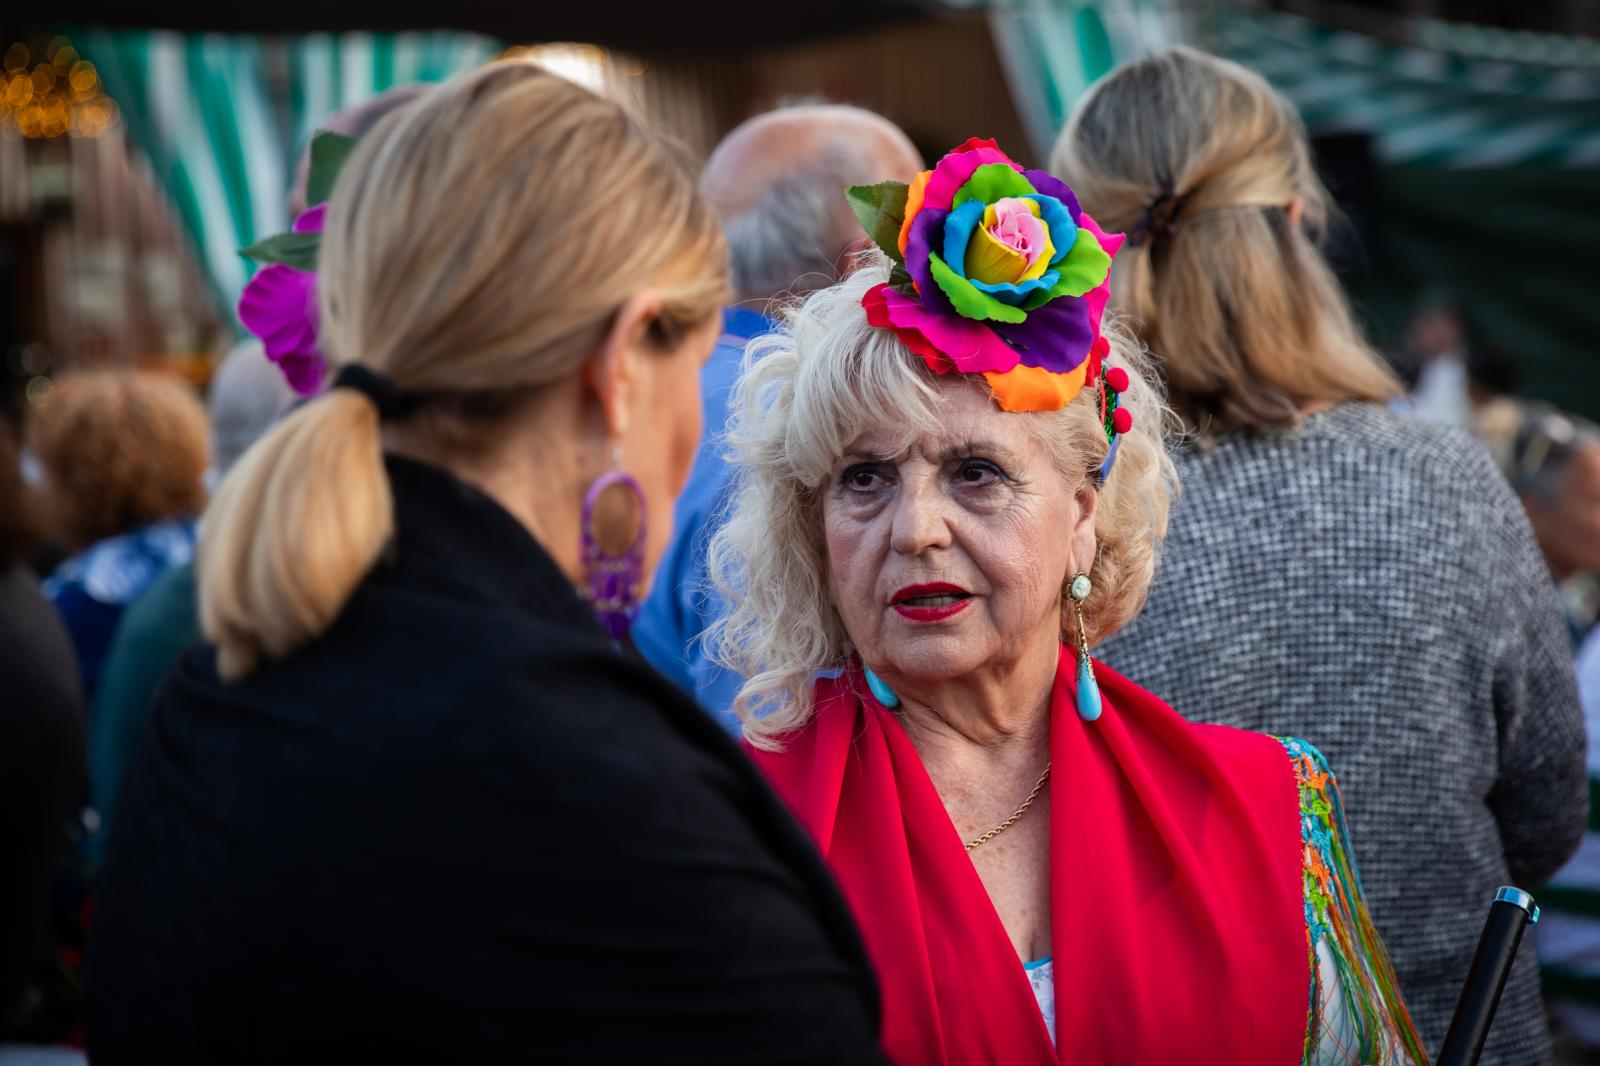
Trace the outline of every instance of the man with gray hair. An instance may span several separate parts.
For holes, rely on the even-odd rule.
[[[711,662],[700,638],[720,610],[708,587],[705,553],[712,523],[719,512],[730,474],[720,454],[728,400],[748,341],[774,327],[763,311],[774,301],[829,285],[852,268],[856,254],[869,246],[843,194],[847,186],[895,180],[909,183],[922,167],[922,159],[904,133],[884,118],[864,109],[840,105],[806,105],[773,110],[746,121],[726,137],[713,152],[701,177],[700,190],[720,216],[728,239],[737,303],[725,313],[723,335],[702,373],[705,436],[685,490],[677,502],[672,540],[630,634],[637,648],[656,667],[694,695],[732,732],[739,728],[731,709],[741,681]]]
[[[1560,592],[1574,646],[1579,696],[1588,729],[1587,760],[1591,801],[1600,788],[1600,624],[1596,624],[1593,594],[1600,579],[1600,428],[1546,408],[1527,410],[1509,445],[1506,471],[1526,510],[1537,541]],[[1587,1062],[1600,1050],[1600,834],[1596,821],[1600,811],[1591,810],[1589,829],[1572,858],[1538,894],[1544,914],[1536,939],[1547,1005],[1560,1039],[1583,1051]]]

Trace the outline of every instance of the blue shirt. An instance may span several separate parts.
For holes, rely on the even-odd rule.
[[[739,726],[731,708],[743,679],[711,663],[700,637],[720,612],[720,605],[709,586],[705,551],[728,491],[731,472],[721,453],[729,398],[737,379],[748,339],[773,330],[773,322],[757,312],[732,307],[724,315],[724,332],[701,375],[704,422],[704,436],[684,491],[676,503],[672,540],[656,571],[653,586],[630,631],[634,644],[649,662],[699,700],[729,731],[737,733]]]
[[[148,586],[168,570],[188,562],[194,554],[197,532],[194,521],[175,520],[159,522],[101,541],[62,563],[42,587],[60,614],[76,651],[85,698],[92,701],[115,630],[125,608],[141,595]]]

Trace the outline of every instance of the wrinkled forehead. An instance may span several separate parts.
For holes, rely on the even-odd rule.
[[[864,454],[884,460],[917,451],[937,455],[957,445],[975,440],[1002,441],[1019,450],[1029,438],[1041,436],[1040,415],[1002,412],[982,376],[935,373],[889,331],[870,328],[857,319],[842,328],[834,323],[814,332],[802,328],[796,339],[797,363],[784,419],[783,449],[790,474],[813,490],[829,482],[846,454]]]
[[[1043,454],[1043,448],[1028,415],[1003,412],[993,402],[983,382],[959,376],[935,378],[936,397],[930,408],[933,419],[915,424],[894,417],[870,419],[852,439],[841,441],[837,461],[861,458],[900,460],[912,457],[938,462],[960,455],[979,453],[1002,453],[1017,460]]]

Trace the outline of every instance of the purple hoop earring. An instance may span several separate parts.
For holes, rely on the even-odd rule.
[[[626,635],[638,607],[644,570],[644,553],[646,526],[646,505],[641,486],[633,476],[619,470],[611,470],[597,478],[586,492],[581,515],[581,554],[587,580],[586,598],[599,621],[613,639],[619,641]],[[594,525],[594,512],[601,494],[615,486],[622,486],[633,494],[638,508],[639,528],[634,541],[619,554],[608,554],[603,547]]]

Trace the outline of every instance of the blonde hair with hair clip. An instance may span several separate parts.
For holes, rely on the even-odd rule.
[[[935,374],[890,331],[868,325],[860,300],[869,287],[887,279],[889,267],[881,260],[786,310],[779,332],[752,340],[730,406],[727,446],[738,469],[725,519],[709,546],[708,569],[726,608],[704,639],[715,660],[747,678],[734,706],[749,740],[760,749],[777,750],[783,735],[803,727],[813,713],[812,684],[819,671],[844,667],[851,653],[849,638],[830,595],[821,499],[832,467],[851,442],[890,413],[907,438],[939,430],[942,401]],[[1098,551],[1089,573],[1096,593],[1083,607],[1088,640],[1095,644],[1131,620],[1146,600],[1177,479],[1164,443],[1173,423],[1136,342],[1108,316],[1102,331],[1112,347],[1106,362],[1127,370],[1130,382],[1122,398],[1135,416],[1105,483],[1099,487],[1095,520]],[[1028,421],[1071,483],[1097,477],[1109,449],[1095,387],[1088,387],[1059,411],[1009,415]],[[1076,623],[1063,586],[1061,630],[1075,639]],[[988,389],[981,377],[969,377],[971,388]]]
[[[410,419],[447,449],[486,449],[536,391],[578,373],[624,302],[644,286],[659,287],[665,301],[659,327],[668,334],[687,332],[715,315],[728,291],[723,235],[679,153],[619,105],[527,61],[503,61],[460,75],[389,116],[361,140],[341,173],[331,199],[319,259],[320,340],[334,367],[356,361],[385,375],[399,391],[428,398]],[[223,482],[204,522],[198,562],[203,631],[218,647],[220,676],[233,680],[313,639],[331,624],[393,533],[393,509],[374,404],[358,392],[337,388],[305,404],[246,452]]]
[[[1163,371],[1171,403],[1191,428],[1202,432],[1291,426],[1308,407],[1351,401],[1385,402],[1401,392],[1393,373],[1360,335],[1338,283],[1306,229],[1320,233],[1331,209],[1328,193],[1314,172],[1304,128],[1291,105],[1258,76],[1230,62],[1182,46],[1126,65],[1101,80],[1080,100],[1051,157],[1051,170],[1069,183],[1086,209],[1107,229],[1145,238],[1125,244],[1111,272],[1113,306],[1127,315]],[[1289,206],[1302,204],[1306,230],[1291,221]]]

